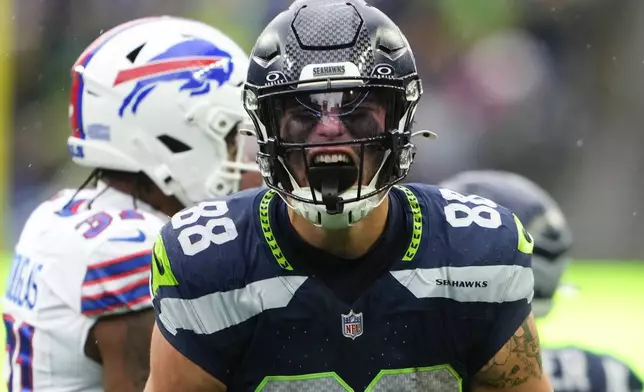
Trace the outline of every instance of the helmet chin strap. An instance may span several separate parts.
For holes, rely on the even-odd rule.
[[[355,173],[351,174],[348,170],[344,175],[332,172],[320,173],[319,191],[314,187],[300,187],[281,158],[278,158],[286,170],[296,195],[310,199],[310,203],[293,199],[289,200],[287,196],[278,192],[287,205],[298,214],[316,226],[328,229],[343,229],[353,225],[367,216],[371,211],[379,206],[385,198],[388,190],[357,201],[346,203],[341,203],[343,199],[349,199],[357,196],[357,189],[355,185],[357,177],[357,169],[354,165]],[[313,205],[312,192],[317,192],[316,194],[324,203],[324,194],[326,187],[330,188],[328,192],[335,202],[340,203],[341,211],[333,214],[328,210],[326,205]],[[361,194],[366,194],[374,191],[381,171],[392,151],[386,151],[381,164],[370,183],[366,185],[361,185]],[[355,176],[352,180],[349,176]],[[343,181],[342,176],[346,176]]]
[[[341,214],[344,208],[340,194],[346,192],[351,186],[355,184],[358,178],[358,168],[354,165],[342,165],[328,164],[328,166],[316,166],[310,168],[308,176],[311,187],[320,192],[328,214],[331,215]]]

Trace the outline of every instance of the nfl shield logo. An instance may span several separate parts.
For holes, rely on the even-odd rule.
[[[345,337],[349,338],[354,339],[362,335],[363,331],[363,317],[362,313],[354,313],[352,309],[349,314],[342,314],[342,332]]]

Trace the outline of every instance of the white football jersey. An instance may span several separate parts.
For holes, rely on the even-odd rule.
[[[43,392],[102,391],[102,367],[84,355],[85,341],[91,328],[100,317],[144,309],[152,306],[148,282],[152,247],[159,230],[168,218],[132,197],[100,183],[98,188],[83,190],[68,204],[76,190],[62,190],[52,199],[41,204],[28,219],[16,246],[4,300],[4,320],[8,357],[5,375],[10,390]]]

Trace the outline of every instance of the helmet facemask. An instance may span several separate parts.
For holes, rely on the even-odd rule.
[[[177,192],[177,197],[187,206],[197,203],[205,198],[221,197],[239,191],[243,174],[247,172],[258,172],[258,167],[249,158],[245,151],[245,144],[248,138],[239,132],[239,127],[246,118],[238,111],[230,110],[208,102],[204,102],[199,105],[188,106],[189,98],[184,98],[181,106],[185,112],[185,119],[191,125],[197,128],[207,136],[200,140],[201,145],[189,147],[201,149],[209,145],[208,155],[201,158],[204,163],[213,163],[213,165],[194,169],[211,171],[204,177],[201,173],[197,176],[191,176],[186,173],[181,176],[181,184],[177,184],[177,189],[172,192]],[[196,182],[192,179],[200,178],[202,182]],[[195,161],[200,160],[196,157],[189,158]]]
[[[267,186],[277,191],[293,210],[313,224],[328,229],[341,229],[349,227],[364,218],[384,200],[391,186],[406,176],[414,154],[410,128],[417,102],[423,93],[412,50],[398,26],[378,10],[362,1],[298,1],[270,22],[258,38],[252,52],[244,92],[244,106],[253,121],[260,149],[258,164]]]
[[[347,87],[316,89],[299,89],[270,94],[258,100],[259,116],[263,121],[259,124],[272,131],[266,141],[260,141],[259,165],[268,186],[278,191],[294,210],[316,225],[328,228],[344,228],[360,220],[381,203],[391,186],[404,178],[413,159],[414,146],[410,142],[409,128],[416,101],[408,100],[404,88],[388,86],[373,86],[360,84]]]
[[[206,188],[209,197],[219,197],[234,193],[239,191],[242,177],[245,172],[254,172],[259,171],[253,162],[248,160],[245,151],[245,144],[248,137],[239,133],[237,124],[228,134],[225,138],[219,142],[222,146],[226,146],[227,159],[223,161],[219,169],[206,179]]]

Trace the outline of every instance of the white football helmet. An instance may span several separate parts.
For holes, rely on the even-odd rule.
[[[129,172],[143,172],[167,195],[173,195],[187,207],[204,199],[238,191],[242,171],[257,171],[255,163],[244,163],[243,136],[234,131],[247,117],[241,102],[241,93],[248,66],[248,56],[235,42],[218,30],[200,22],[174,17],[162,16],[135,20],[116,27],[102,35],[84,51],[73,66],[71,97],[69,111],[72,133],[68,140],[69,151],[75,162],[83,166]],[[229,160],[228,142],[230,137],[237,137],[237,156]]]

